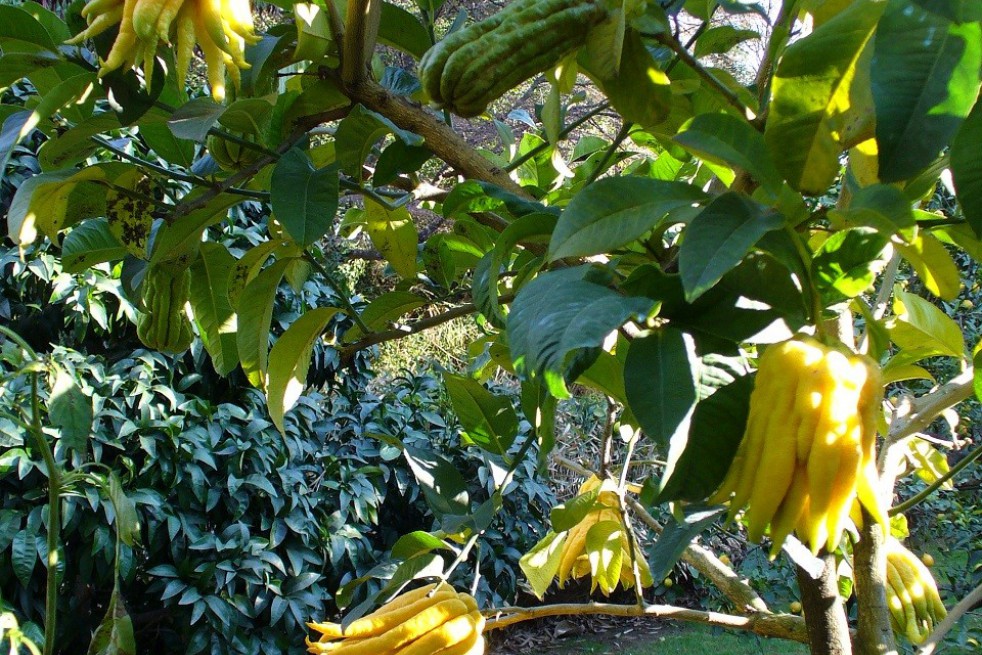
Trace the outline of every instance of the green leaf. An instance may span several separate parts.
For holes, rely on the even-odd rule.
[[[302,395],[305,388],[311,353],[315,343],[321,336],[330,321],[340,309],[334,308],[318,308],[309,311],[297,319],[277,340],[270,352],[267,382],[267,404],[273,423],[282,433],[286,432],[284,416]]]
[[[475,271],[473,286],[475,302],[483,314],[500,324],[504,323],[505,318],[500,306],[498,293],[499,277],[517,244],[547,243],[557,224],[557,217],[553,214],[537,212],[520,217],[508,225],[495,240],[494,247],[487,260],[487,274],[482,276]]]
[[[584,493],[580,494],[569,500],[553,507],[550,512],[550,520],[554,529],[561,532],[568,531],[585,519],[587,515],[597,507],[600,492],[613,489],[612,482],[606,482],[607,488],[602,485]]]
[[[216,372],[222,376],[228,375],[239,363],[236,345],[236,324],[235,313],[228,300],[228,285],[235,260],[223,245],[215,243],[204,243],[201,247],[201,256],[193,263],[191,271],[192,278],[190,300],[195,322],[205,347],[209,354]]]
[[[942,243],[928,232],[922,231],[908,243],[894,243],[897,250],[915,271],[928,290],[937,297],[949,301],[955,300],[961,289],[961,275],[957,264]]]
[[[620,521],[606,520],[595,523],[588,531],[585,539],[586,551],[591,567],[591,574],[594,587],[599,587],[606,596],[612,593],[619,583],[625,555],[622,545],[622,534],[624,527]]]
[[[513,303],[507,322],[507,332],[516,371],[523,377],[543,376],[551,392],[558,398],[568,397],[564,377],[570,370],[574,359],[582,350],[600,346],[608,335],[631,319],[644,320],[653,308],[655,302],[649,299],[625,297],[606,287],[586,280],[591,267],[583,266],[549,272],[539,276],[520,291]]]
[[[406,560],[421,554],[428,553],[434,550],[452,550],[441,538],[424,531],[415,531],[408,534],[401,536],[392,547],[390,553],[393,559],[402,560]]]
[[[422,144],[422,138],[410,132],[400,129],[388,119],[379,114],[366,109],[358,104],[339,124],[335,137],[338,161],[343,172],[358,181],[363,179],[362,167],[375,144],[386,135],[394,134],[408,145],[418,146]]]
[[[663,530],[649,552],[648,560],[653,580],[661,580],[667,576],[681,557],[688,545],[722,514],[726,509],[720,508],[707,510],[696,510],[684,516],[681,523],[674,520],[666,524]]]
[[[880,184],[875,184],[860,189],[855,193],[846,209],[831,209],[828,217],[836,228],[872,227],[884,236],[889,237],[901,230],[915,226],[916,222],[910,202],[904,195],[902,191],[893,186]]]
[[[386,2],[382,5],[378,31],[378,39],[382,43],[411,55],[417,60],[421,58],[432,44],[429,33],[416,17],[404,9],[392,3]]]
[[[443,372],[444,383],[450,398],[454,412],[461,422],[464,432],[462,436],[465,443],[472,443],[493,454],[501,456],[506,455],[518,433],[518,418],[509,398],[493,394],[478,382],[472,379]]]
[[[196,257],[200,247],[202,233],[205,228],[228,218],[228,209],[244,200],[241,196],[223,193],[207,201],[202,207],[191,212],[176,221],[162,225],[156,232],[152,247],[151,264],[172,266],[181,269],[187,268]],[[185,202],[195,202],[202,192],[192,192],[185,197]]]
[[[9,236],[19,245],[31,244],[37,239],[39,231],[56,243],[61,230],[68,226],[77,215],[78,207],[69,206],[73,195],[79,185],[86,182],[103,181],[108,177],[103,167],[92,166],[80,171],[74,169],[34,175],[19,185],[8,211],[7,218]],[[85,188],[85,193],[105,197],[105,189],[101,187]],[[78,203],[88,206],[92,203]]]
[[[88,651],[88,655],[135,655],[136,647],[132,620],[126,611],[123,601],[119,593],[117,580],[105,616],[93,635]]]
[[[277,239],[272,239],[249,249],[237,259],[230,275],[229,290],[229,303],[238,310],[241,295],[247,284],[254,280],[270,258],[278,251],[283,250],[284,242]]]
[[[982,20],[982,5],[976,0],[912,0],[916,5],[937,15],[958,23],[976,22]]]
[[[38,158],[44,171],[55,171],[75,165],[90,156],[99,147],[91,138],[105,132],[120,129],[121,125],[116,115],[112,111],[92,116],[66,130],[53,135],[43,144],[38,153]]]
[[[725,193],[712,201],[687,227],[679,256],[679,269],[686,299],[692,302],[715,285],[726,273],[735,268],[765,234],[784,226],[784,219],[781,214],[771,211],[737,193]]]
[[[894,182],[911,178],[931,163],[947,145],[975,103],[978,96],[982,63],[982,27],[977,23],[954,24],[904,0],[890,0],[877,29],[871,68],[871,82],[876,111],[876,134],[879,156],[879,177],[884,182]]]
[[[111,233],[107,219],[102,218],[86,221],[71,230],[64,240],[61,253],[63,269],[67,273],[78,273],[96,264],[124,259],[128,253],[127,249],[121,245]]]
[[[762,134],[752,127],[748,122],[730,114],[718,113],[710,113],[696,116],[688,127],[673,139],[689,152],[705,160],[721,165],[744,170],[763,185],[771,194],[776,195],[780,193],[782,185],[782,177],[775,166]]]
[[[866,131],[860,126],[870,118],[861,93],[863,84],[853,84],[859,75],[860,59],[883,10],[883,3],[875,0],[857,0],[839,14],[787,48],[781,59],[772,85],[770,110],[765,131],[765,139],[775,163],[793,188],[811,194],[824,194],[840,170],[839,156],[856,134]]]
[[[361,314],[362,321],[372,332],[387,328],[390,323],[410,312],[427,304],[427,300],[413,293],[402,291],[392,291],[381,295],[370,303]],[[348,342],[356,341],[366,335],[357,324],[345,331],[343,341]]]
[[[273,170],[270,186],[271,203],[275,216],[295,242],[303,248],[315,244],[328,232],[337,212],[339,199],[339,177],[337,164],[317,170],[305,150],[294,148],[280,158]]]
[[[728,52],[737,45],[743,42],[760,38],[760,34],[753,30],[747,29],[739,29],[730,25],[720,25],[706,30],[696,41],[694,54],[697,59],[712,54],[722,54]]]
[[[113,182],[114,186],[105,192],[106,215],[110,230],[120,244],[126,248],[129,254],[139,259],[146,259],[153,220],[154,205],[150,196],[153,192],[150,182],[139,169],[132,169],[117,177]],[[144,196],[145,199],[122,193],[122,189],[133,191],[135,196]]]
[[[375,247],[398,274],[409,281],[415,279],[417,271],[418,234],[411,215],[405,207],[389,209],[371,200],[365,198],[365,209],[366,231]]]
[[[268,363],[269,341],[276,292],[292,259],[283,259],[266,268],[247,284],[241,295],[237,315],[236,346],[240,364],[250,383],[257,388],[261,389],[265,388]]]
[[[53,378],[51,385],[51,393],[48,405],[48,417],[51,423],[60,430],[62,439],[77,451],[83,451],[92,432],[93,420],[93,409],[92,400],[82,392],[72,375],[62,367],[54,363]]]
[[[675,500],[697,501],[705,498],[719,486],[724,478],[743,435],[749,411],[749,400],[753,387],[753,376],[743,376],[737,378],[697,404],[692,416],[688,433],[676,435],[672,440],[669,456],[669,464],[662,478],[658,499],[659,503]]]
[[[38,558],[36,540],[36,535],[32,529],[24,529],[19,531],[14,535],[11,545],[11,563],[15,574],[24,589],[30,588],[31,578]]]
[[[684,334],[675,328],[666,327],[655,331],[651,335],[632,341],[625,361],[624,370],[625,387],[630,409],[638,420],[646,435],[666,445],[671,437],[687,420],[697,399],[693,373],[694,353]]]
[[[210,97],[198,97],[184,104],[174,111],[167,123],[170,130],[178,139],[184,139],[204,143],[207,138],[209,131],[217,125],[219,119],[226,110],[226,107],[213,101]]]
[[[824,306],[860,295],[872,286],[878,273],[885,266],[884,249],[888,242],[887,237],[869,228],[855,228],[834,233],[821,246],[815,254],[812,264],[812,275],[816,288],[822,295]]]
[[[979,146],[982,142],[982,103],[977,103],[953,140],[950,152],[951,169],[958,200],[966,219],[977,237],[982,237],[982,157],[979,157]]]
[[[469,514],[469,500],[466,482],[457,467],[443,456],[431,450],[405,445],[403,453],[414,475],[422,490],[430,508],[438,517],[449,515],[463,516]]]
[[[107,492],[109,499],[113,506],[115,515],[115,525],[119,539],[128,546],[134,546],[139,536],[140,529],[139,520],[134,501],[124,493],[121,482],[115,473],[110,473]]]
[[[43,48],[51,52],[58,52],[59,46],[50,33],[37,18],[24,8],[12,5],[0,5],[0,47],[5,52],[16,52],[25,50],[25,44],[29,44]],[[31,52],[37,48],[30,48]]]
[[[611,78],[594,69],[595,62],[589,59],[584,49],[578,60],[585,73],[591,76],[624,120],[648,128],[661,124],[668,118],[672,105],[671,82],[644,44],[639,34],[634,30],[628,30],[625,35],[619,70],[616,76]]]
[[[550,532],[528,552],[520,558],[519,564],[529,583],[534,594],[541,600],[557,574],[563,555],[563,551],[567,537],[567,532],[558,533]]]
[[[548,257],[550,261],[567,257],[584,257],[612,251],[631,243],[659,225],[666,214],[672,210],[704,202],[709,197],[698,188],[684,183],[628,176],[605,178],[587,187],[573,198],[560,217],[550,244]]]
[[[927,352],[925,356],[940,355],[962,358],[964,351],[964,344],[962,332],[957,323],[938,308],[929,302],[913,294],[898,289],[895,293],[895,311],[897,318],[890,330],[891,339],[902,351]]]

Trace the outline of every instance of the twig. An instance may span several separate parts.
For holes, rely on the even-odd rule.
[[[592,184],[603,172],[610,162],[617,150],[630,133],[633,123],[625,122],[621,127],[619,131],[605,153],[603,157],[589,177],[588,184]]]
[[[559,133],[559,140],[563,140],[578,128],[610,107],[609,102],[603,102],[569,125]],[[511,172],[518,168],[526,162],[549,149],[553,144],[545,142],[533,148],[507,165],[504,170]]]
[[[911,411],[904,416],[894,420],[887,436],[887,443],[891,444],[927,428],[943,410],[947,409],[972,396],[974,392],[974,369],[970,367],[942,386],[915,400],[911,404]]]
[[[663,33],[654,35],[655,39],[673,51],[681,61],[691,68],[695,73],[721,95],[726,102],[739,111],[740,115],[748,119],[754,118],[754,112],[742,102],[739,98],[731,89],[721,82],[698,62],[676,39],[669,35]]]
[[[643,607],[603,603],[583,604],[557,604],[529,608],[519,607],[497,608],[485,625],[485,631],[500,629],[522,622],[550,616],[571,615],[600,615],[630,617],[645,617],[682,620],[727,628],[749,631],[762,636],[782,638],[807,644],[807,637],[804,621],[801,617],[787,614],[757,614],[749,616],[737,616],[720,613],[656,604]]]
[[[919,504],[945,483],[982,456],[982,445],[981,445],[957,463],[925,489],[903,502],[893,507],[889,511],[889,515],[892,516],[905,511]]]

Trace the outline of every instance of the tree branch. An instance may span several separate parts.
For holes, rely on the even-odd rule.
[[[348,0],[341,63],[341,76],[345,86],[354,85],[366,77],[368,63],[374,50],[377,36],[382,4],[381,0]]]
[[[653,35],[654,39],[666,46],[670,49],[706,83],[722,96],[724,100],[738,111],[740,115],[749,120],[755,118],[755,113],[741,101],[733,91],[714,76],[705,68],[687,51],[683,45],[670,35],[662,33],[662,34]]]
[[[886,597],[886,559],[885,536],[879,524],[875,522],[866,509],[862,507],[863,523],[859,541],[854,544],[853,549],[854,560],[853,572],[856,587],[858,628],[854,646],[857,655],[896,655],[896,645],[890,622],[889,608]]]
[[[910,411],[892,423],[887,438],[887,445],[893,444],[903,438],[924,430],[945,410],[972,396],[974,392],[974,369],[970,367],[968,369],[952,379],[947,383],[912,402]]]
[[[812,655],[851,655],[852,649],[844,603],[838,591],[837,563],[833,554],[826,553],[822,556],[825,566],[820,577],[816,579],[800,566],[796,566],[799,589],[806,621],[810,647]]]
[[[526,621],[550,616],[569,615],[600,615],[630,617],[644,617],[681,620],[752,632],[761,636],[774,637],[807,643],[807,636],[803,620],[799,617],[787,614],[756,614],[749,616],[738,616],[677,607],[669,605],[623,605],[603,603],[583,604],[557,604],[530,608],[518,607],[499,608],[486,623],[485,631],[495,630]]]
[[[365,79],[346,87],[347,94],[354,101],[385,116],[399,127],[413,132],[423,137],[427,148],[450,165],[459,174],[468,178],[487,181],[514,193],[527,196],[519,185],[513,181],[503,169],[494,165],[481,155],[456,132],[418,104],[396,95],[370,79]]]

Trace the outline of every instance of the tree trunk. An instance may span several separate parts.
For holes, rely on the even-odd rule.
[[[863,508],[863,526],[859,542],[854,545],[854,575],[858,608],[858,630],[855,643],[856,655],[897,655],[897,650],[890,622],[890,617],[885,592],[886,551],[883,530]]]
[[[852,649],[847,618],[844,605],[838,590],[837,567],[834,555],[825,553],[822,557],[825,563],[825,567],[820,577],[815,579],[801,567],[797,567],[797,576],[812,655],[852,655]]]

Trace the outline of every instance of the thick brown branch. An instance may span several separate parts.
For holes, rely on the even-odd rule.
[[[807,635],[803,620],[797,616],[785,614],[756,614],[749,616],[738,616],[677,607],[669,605],[621,605],[601,603],[584,604],[558,604],[529,608],[515,607],[501,608],[491,615],[485,626],[485,631],[503,628],[521,622],[550,616],[571,615],[600,615],[630,617],[645,617],[681,620],[752,632],[762,636],[780,638],[807,643]]]
[[[347,93],[352,100],[385,116],[398,126],[422,136],[431,151],[450,165],[459,174],[467,178],[486,181],[518,194],[526,195],[518,184],[513,181],[504,170],[494,165],[482,156],[456,132],[418,104],[391,93],[373,80],[366,79],[346,87]]]
[[[889,610],[885,593],[886,577],[886,558],[885,537],[882,529],[863,508],[864,527],[861,531],[860,540],[854,544],[854,572],[857,599],[858,627],[854,648],[857,655],[896,655],[896,645],[891,627]]]
[[[838,590],[837,564],[834,555],[825,554],[823,558],[825,566],[821,576],[816,580],[801,567],[797,567],[798,584],[804,613],[807,618],[808,641],[812,655],[852,655],[852,646],[844,604]]]
[[[382,4],[381,0],[348,0],[341,64],[341,74],[345,85],[354,85],[366,76],[370,59],[374,50],[377,36]]]

